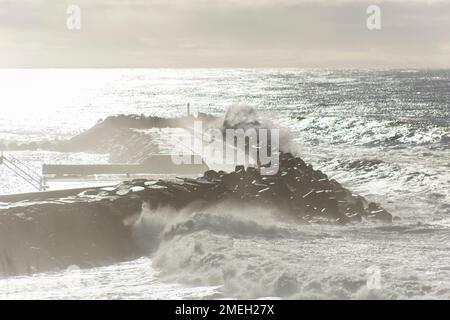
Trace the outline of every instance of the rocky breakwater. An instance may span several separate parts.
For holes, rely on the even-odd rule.
[[[36,201],[26,201],[8,204],[4,203],[0,208],[0,276],[8,276],[64,269],[73,265],[81,268],[108,264],[117,261],[123,261],[135,258],[141,254],[132,239],[128,219],[141,212],[142,200],[136,195],[121,196],[117,195],[111,196],[108,191],[96,190],[89,190],[78,195],[57,199],[48,199]],[[99,195],[91,196],[92,192]]]
[[[272,208],[283,217],[297,223],[328,223],[345,224],[364,220],[392,221],[392,215],[380,206],[352,193],[337,182],[318,170],[314,169],[300,158],[287,153],[281,153],[279,171],[274,175],[263,176],[257,168],[237,166],[234,172],[227,172],[209,170],[198,178],[179,178],[175,180],[156,180],[138,179],[124,182],[114,187],[90,189],[71,197],[7,204],[0,208],[0,275],[7,275],[37,272],[77,265],[81,267],[98,265],[130,259],[142,255],[133,239],[131,227],[141,213],[144,204],[152,209],[168,206],[177,210],[185,209],[206,210],[221,203],[231,202],[248,206]],[[185,225],[186,232],[193,226]],[[242,215],[247,214],[243,208]]]
[[[184,209],[195,201],[195,210],[203,210],[222,202],[230,201],[234,203],[275,208],[280,215],[301,223],[330,223],[343,224],[365,220],[392,222],[393,216],[379,205],[351,192],[319,170],[314,170],[311,165],[307,164],[300,158],[288,153],[281,153],[280,158],[280,167],[276,175],[261,175],[260,170],[253,167],[236,166],[233,172],[216,171],[212,170],[206,171],[200,178],[178,178],[178,180],[154,180],[138,179],[121,183],[110,191],[112,195],[120,195],[125,196],[136,195],[152,209],[168,206],[178,210]],[[245,216],[245,210],[241,213]]]
[[[182,182],[170,182],[166,181],[150,182],[142,182],[142,186],[153,190],[146,199],[152,207],[170,205],[178,209],[183,208],[191,202],[199,200],[203,203],[204,208],[222,201],[231,201],[243,204],[276,208],[285,217],[304,223],[319,223],[323,222],[343,224],[362,221],[363,219],[387,222],[392,222],[393,216],[377,204],[369,201],[361,196],[355,195],[336,181],[328,178],[326,174],[314,169],[300,158],[284,152],[280,157],[280,167],[277,174],[263,176],[257,168],[237,166],[234,172],[227,173],[222,171],[217,172],[212,170],[207,171],[202,177],[196,179],[184,178]]]

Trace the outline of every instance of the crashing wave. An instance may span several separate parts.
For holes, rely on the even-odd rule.
[[[94,189],[87,190],[76,196],[55,200],[45,199],[38,202],[10,204],[0,210],[0,220],[2,228],[6,228],[1,234],[2,239],[0,251],[2,258],[0,274],[11,274],[46,270],[47,268],[73,264],[89,264],[90,259],[120,259],[139,252],[130,239],[130,225],[145,205],[153,209],[169,206],[178,211],[187,210],[195,204],[195,211],[205,211],[221,203],[229,202],[239,206],[271,208],[280,219],[305,224],[325,222],[343,224],[358,221],[363,219],[372,220],[392,221],[392,215],[378,205],[353,194],[334,180],[329,180],[325,174],[304,163],[301,159],[290,154],[281,154],[280,169],[277,175],[269,176],[262,176],[257,168],[237,166],[235,171],[229,173],[210,170],[198,179],[184,178],[180,181],[139,179],[122,183],[114,188]],[[182,231],[189,232],[199,224],[191,221],[179,224],[165,236]],[[35,252],[45,252],[48,256],[44,263],[37,261]],[[208,228],[219,228],[221,223],[209,224]],[[203,220],[205,227],[208,220]],[[242,215],[246,214],[244,209]]]
[[[259,168],[238,166],[231,172],[209,170],[197,179],[183,178],[176,180],[154,180],[138,179],[123,182],[115,187],[89,189],[77,195],[70,194],[54,199],[46,199],[44,194],[24,202],[9,203],[0,208],[0,228],[4,229],[0,234],[0,275],[9,275],[38,272],[66,267],[73,264],[88,266],[133,258],[142,254],[142,248],[133,237],[133,226],[147,208],[165,218],[175,212],[175,222],[170,224],[170,230],[165,230],[165,224],[160,225],[164,230],[162,239],[157,226],[155,246],[164,241],[205,230],[218,234],[222,232],[244,236],[249,234],[276,237],[289,236],[289,231],[274,224],[266,226],[257,221],[244,221],[245,215],[252,211],[269,213],[279,223],[313,225],[318,223],[337,224],[348,224],[365,220],[392,221],[392,215],[377,204],[354,194],[338,182],[287,151],[292,148],[288,133],[282,137],[279,170],[275,175],[263,176]],[[110,151],[119,147],[132,157],[145,156],[137,151],[151,143],[146,136],[136,138],[134,129],[157,125],[187,126],[194,119],[190,117],[173,120],[161,120],[140,116],[119,116],[106,119],[86,132],[67,141],[61,142],[56,146],[65,150],[92,149]],[[260,118],[252,108],[233,107],[226,115],[222,128],[265,127],[275,127],[268,121]],[[239,207],[242,217],[232,219],[219,215],[209,215],[210,211],[221,206],[225,212],[232,206]],[[217,125],[220,118],[201,115],[205,121]],[[182,212],[192,218],[179,220]]]

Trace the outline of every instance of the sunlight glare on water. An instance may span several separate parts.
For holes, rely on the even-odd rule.
[[[89,128],[105,117],[122,113],[168,117],[185,115],[187,102],[191,103],[192,110],[222,115],[232,103],[254,105],[262,115],[290,130],[301,157],[354,192],[380,204],[401,219],[388,226],[372,224],[341,226],[323,226],[283,225],[276,219],[267,225],[259,211],[252,219],[251,214],[230,216],[230,212],[198,212],[184,219],[199,227],[191,232],[178,234],[162,243],[153,257],[101,267],[0,279],[0,298],[202,298],[222,292],[222,297],[258,298],[269,295],[310,299],[333,298],[450,298],[449,233],[450,195],[450,132],[448,120],[450,116],[450,70],[371,70],[231,69],[203,69],[61,70],[0,70],[0,143],[4,144],[69,138]],[[108,155],[39,151],[13,152],[17,157],[37,168],[45,161],[60,163],[107,163]],[[2,193],[31,191],[18,178],[1,168]],[[375,292],[366,290],[367,268],[380,268],[382,288]],[[224,229],[219,232],[207,227],[218,225]],[[142,242],[152,245],[152,236]]]

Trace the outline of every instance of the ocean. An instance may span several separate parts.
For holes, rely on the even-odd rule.
[[[139,114],[170,117],[183,115],[189,102],[192,111],[221,115],[233,104],[253,106],[260,114],[288,130],[298,155],[354,192],[380,204],[400,219],[389,225],[365,222],[346,226],[289,224],[278,219],[276,212],[227,207],[219,207],[209,212],[197,212],[186,218],[199,227],[193,232],[163,240],[154,238],[174,223],[171,212],[161,212],[155,217],[148,208],[134,229],[135,240],[142,246],[151,248],[152,253],[135,260],[84,269],[73,266],[66,270],[0,279],[0,298],[98,299],[247,298],[332,299],[450,299],[450,70],[335,70],[311,69],[2,69],[0,75],[0,146],[34,141],[67,139],[88,129],[107,116],[119,114]],[[50,152],[40,150],[8,152],[39,172],[42,163],[108,163],[108,155],[100,154]],[[0,194],[34,191],[31,187],[0,166]]]

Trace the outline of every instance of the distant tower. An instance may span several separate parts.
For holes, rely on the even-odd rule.
[[[187,116],[190,116],[190,103],[187,103]]]

